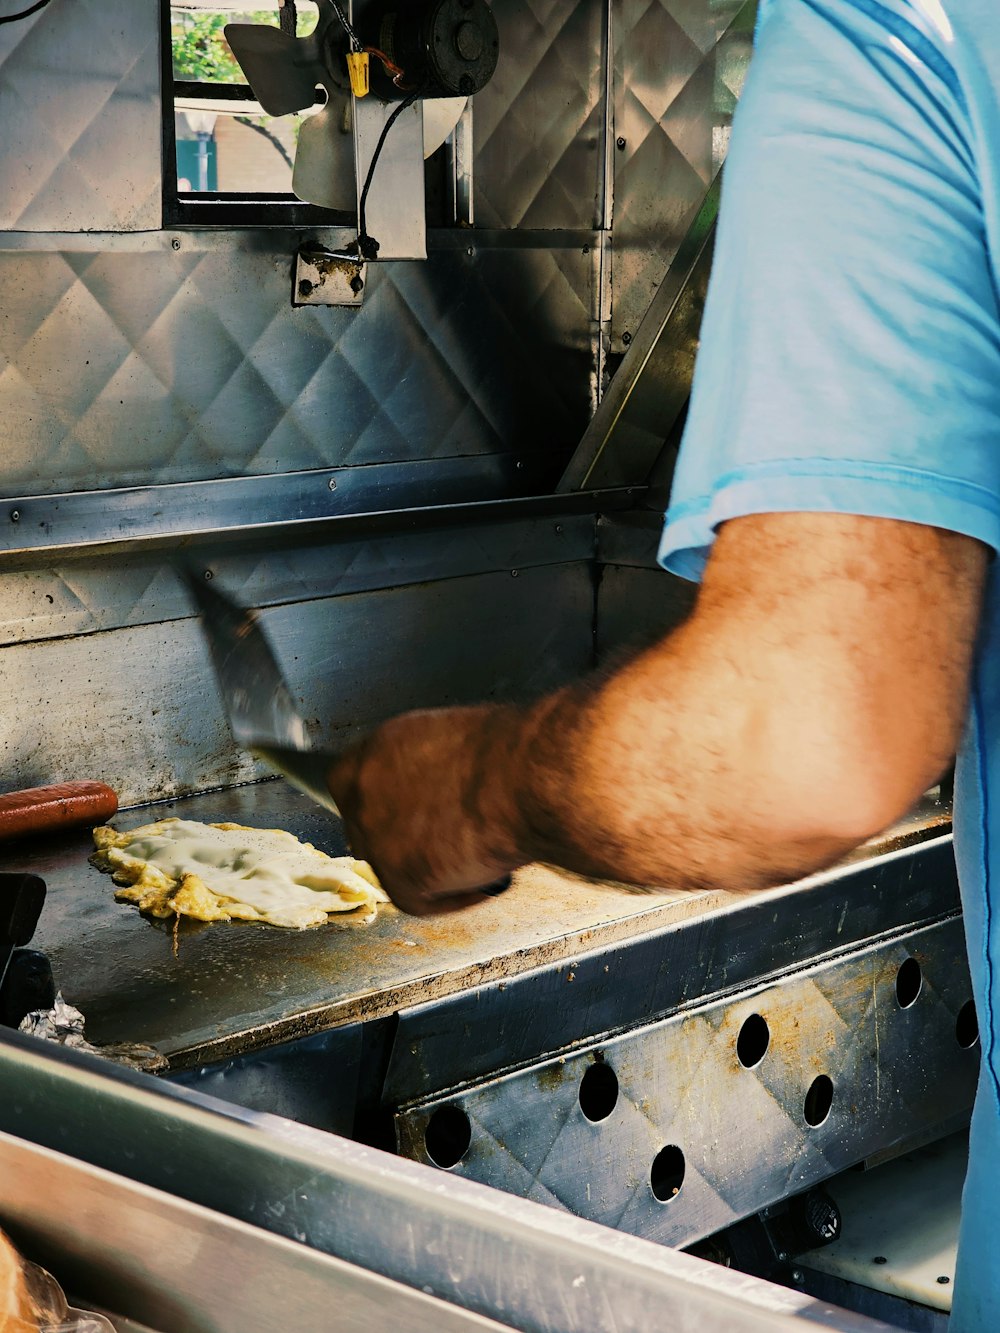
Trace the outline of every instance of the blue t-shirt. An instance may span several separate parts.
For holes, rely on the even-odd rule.
[[[1000,0],[763,0],[753,64],[736,119],[724,186],[722,216],[688,423],[661,546],[661,563],[685,577],[699,578],[718,525],[734,516],[773,511],[844,512],[927,523],[969,535],[1000,550]],[[993,563],[956,786],[956,847],[984,1057],[964,1207],[952,1333],[995,1333],[1000,1327],[1000,921],[1000,562]]]

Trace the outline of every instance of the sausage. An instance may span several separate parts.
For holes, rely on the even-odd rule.
[[[115,814],[118,808],[117,794],[108,785],[97,781],[72,781],[0,795],[0,841],[75,827],[79,825],[103,823]]]

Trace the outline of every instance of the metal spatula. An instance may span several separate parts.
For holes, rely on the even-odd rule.
[[[201,616],[202,628],[208,642],[230,729],[236,742],[265,761],[322,806],[339,815],[325,778],[337,758],[333,752],[309,748],[305,727],[259,619],[258,611],[241,606],[215,585],[189,570],[183,576]]]
[[[208,642],[231,731],[238,744],[255,754],[322,806],[339,815],[339,810],[327,787],[326,776],[338,757],[333,752],[307,747],[305,724],[286,685],[279,665],[254,609],[243,608],[211,582],[189,570],[183,575],[201,616],[202,627]],[[512,878],[508,875],[479,889],[486,896],[497,896],[509,887]]]

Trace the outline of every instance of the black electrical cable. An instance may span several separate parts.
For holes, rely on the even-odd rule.
[[[361,257],[367,260],[373,260],[377,258],[379,243],[366,232],[366,202],[378,160],[387,136],[394,123],[404,111],[416,101],[423,89],[413,89],[395,108],[385,123],[371,159],[359,202],[359,224],[358,249]]]
[[[0,24],[4,24],[18,21],[26,18],[50,4],[50,0],[36,0],[36,3],[21,11],[12,15],[0,16]]]
[[[354,51],[358,51],[362,50],[362,45],[355,31],[343,10],[336,0],[330,0],[336,15],[350,40]]]

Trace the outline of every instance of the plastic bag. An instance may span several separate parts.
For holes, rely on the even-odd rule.
[[[74,1309],[70,1307],[60,1286],[48,1272],[24,1259],[5,1234],[0,1230],[0,1324],[6,1329],[36,1333],[115,1333],[113,1325],[103,1316]]]
[[[39,1325],[39,1333],[115,1333],[113,1325],[104,1316],[79,1310],[69,1306],[61,1287],[47,1271],[21,1258],[22,1269],[34,1315]]]

